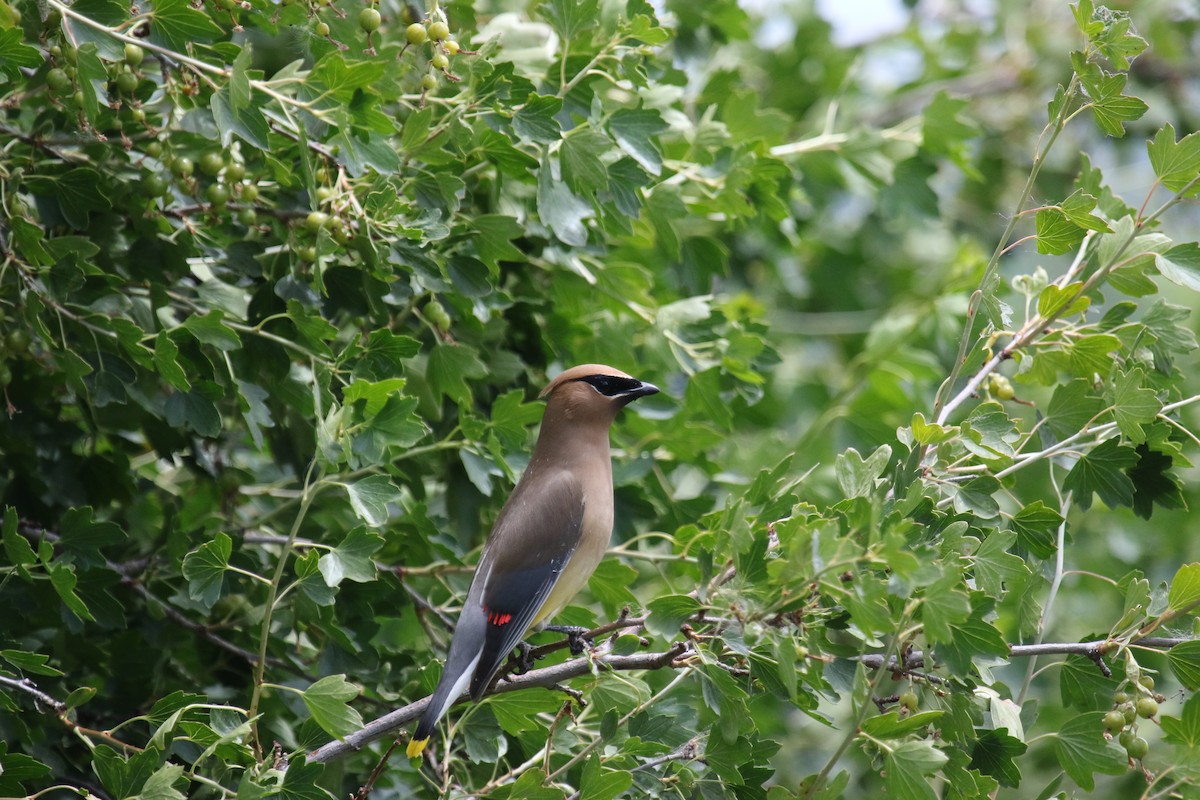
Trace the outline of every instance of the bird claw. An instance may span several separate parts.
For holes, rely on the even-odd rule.
[[[516,645],[516,653],[514,656],[515,665],[513,669],[513,673],[518,674],[524,674],[533,668],[535,659],[532,655],[533,649],[530,645],[522,641]]]
[[[580,626],[558,626],[553,625],[544,627],[544,630],[566,634],[571,654],[577,656],[581,654],[586,650],[594,646],[594,642],[585,635],[589,632],[588,628]]]

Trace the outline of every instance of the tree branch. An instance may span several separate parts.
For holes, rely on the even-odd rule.
[[[1046,655],[1082,655],[1095,660],[1123,646],[1122,642],[1110,639],[1085,642],[1047,643],[1010,646],[1009,658],[1034,657]],[[914,651],[899,659],[894,656],[887,660],[888,668],[898,672],[903,672],[924,667],[926,654],[920,651]],[[1176,645],[1195,640],[1187,637],[1144,637],[1133,641],[1128,644],[1155,649],[1170,649]],[[865,654],[855,659],[870,668],[878,668],[884,665],[884,657],[879,654]]]
[[[496,695],[538,687],[551,689],[556,684],[600,670],[621,671],[684,667],[680,659],[691,648],[687,642],[678,642],[666,651],[654,653],[641,653],[628,655],[606,654],[586,656],[512,677],[496,684],[487,692],[487,696]],[[361,729],[342,740],[329,743],[308,754],[308,763],[323,763],[342,757],[390,734],[402,726],[418,718],[430,701],[426,697],[369,722]]]

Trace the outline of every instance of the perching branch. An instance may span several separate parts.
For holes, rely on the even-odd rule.
[[[600,670],[625,671],[683,667],[681,657],[691,649],[687,642],[678,642],[664,652],[620,655],[610,653],[580,657],[563,663],[531,671],[497,683],[487,692],[488,696],[538,687],[551,688],[556,684]],[[369,722],[360,730],[339,741],[328,743],[307,755],[308,763],[323,763],[346,755],[391,734],[402,726],[418,718],[430,701],[426,697]]]
[[[1086,642],[1048,643],[1010,646],[1009,658],[1034,657],[1049,655],[1081,655],[1096,660],[1126,645],[1119,641],[1108,639]],[[905,655],[902,660],[893,656],[887,659],[887,667],[898,673],[925,667],[925,653],[917,650]],[[1127,644],[1148,648],[1165,650],[1195,639],[1183,637],[1143,637]],[[884,665],[884,656],[877,654],[867,654],[856,658],[867,667],[876,669]]]

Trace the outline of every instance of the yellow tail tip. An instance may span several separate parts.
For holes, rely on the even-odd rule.
[[[407,757],[411,758],[415,758],[421,755],[429,740],[426,738],[424,739],[413,739],[408,744],[406,750]]]

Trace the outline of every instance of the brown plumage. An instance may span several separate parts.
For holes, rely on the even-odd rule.
[[[487,689],[504,660],[532,627],[540,626],[555,615],[584,586],[608,547],[613,521],[613,497],[609,429],[618,412],[634,399],[659,392],[655,387],[608,366],[589,364],[571,368],[554,379],[539,395],[548,399],[538,439],[528,466],[502,510],[486,542],[456,627],[441,678],[407,748],[410,758],[420,754],[441,717],[468,686],[473,699],[478,700]]]

